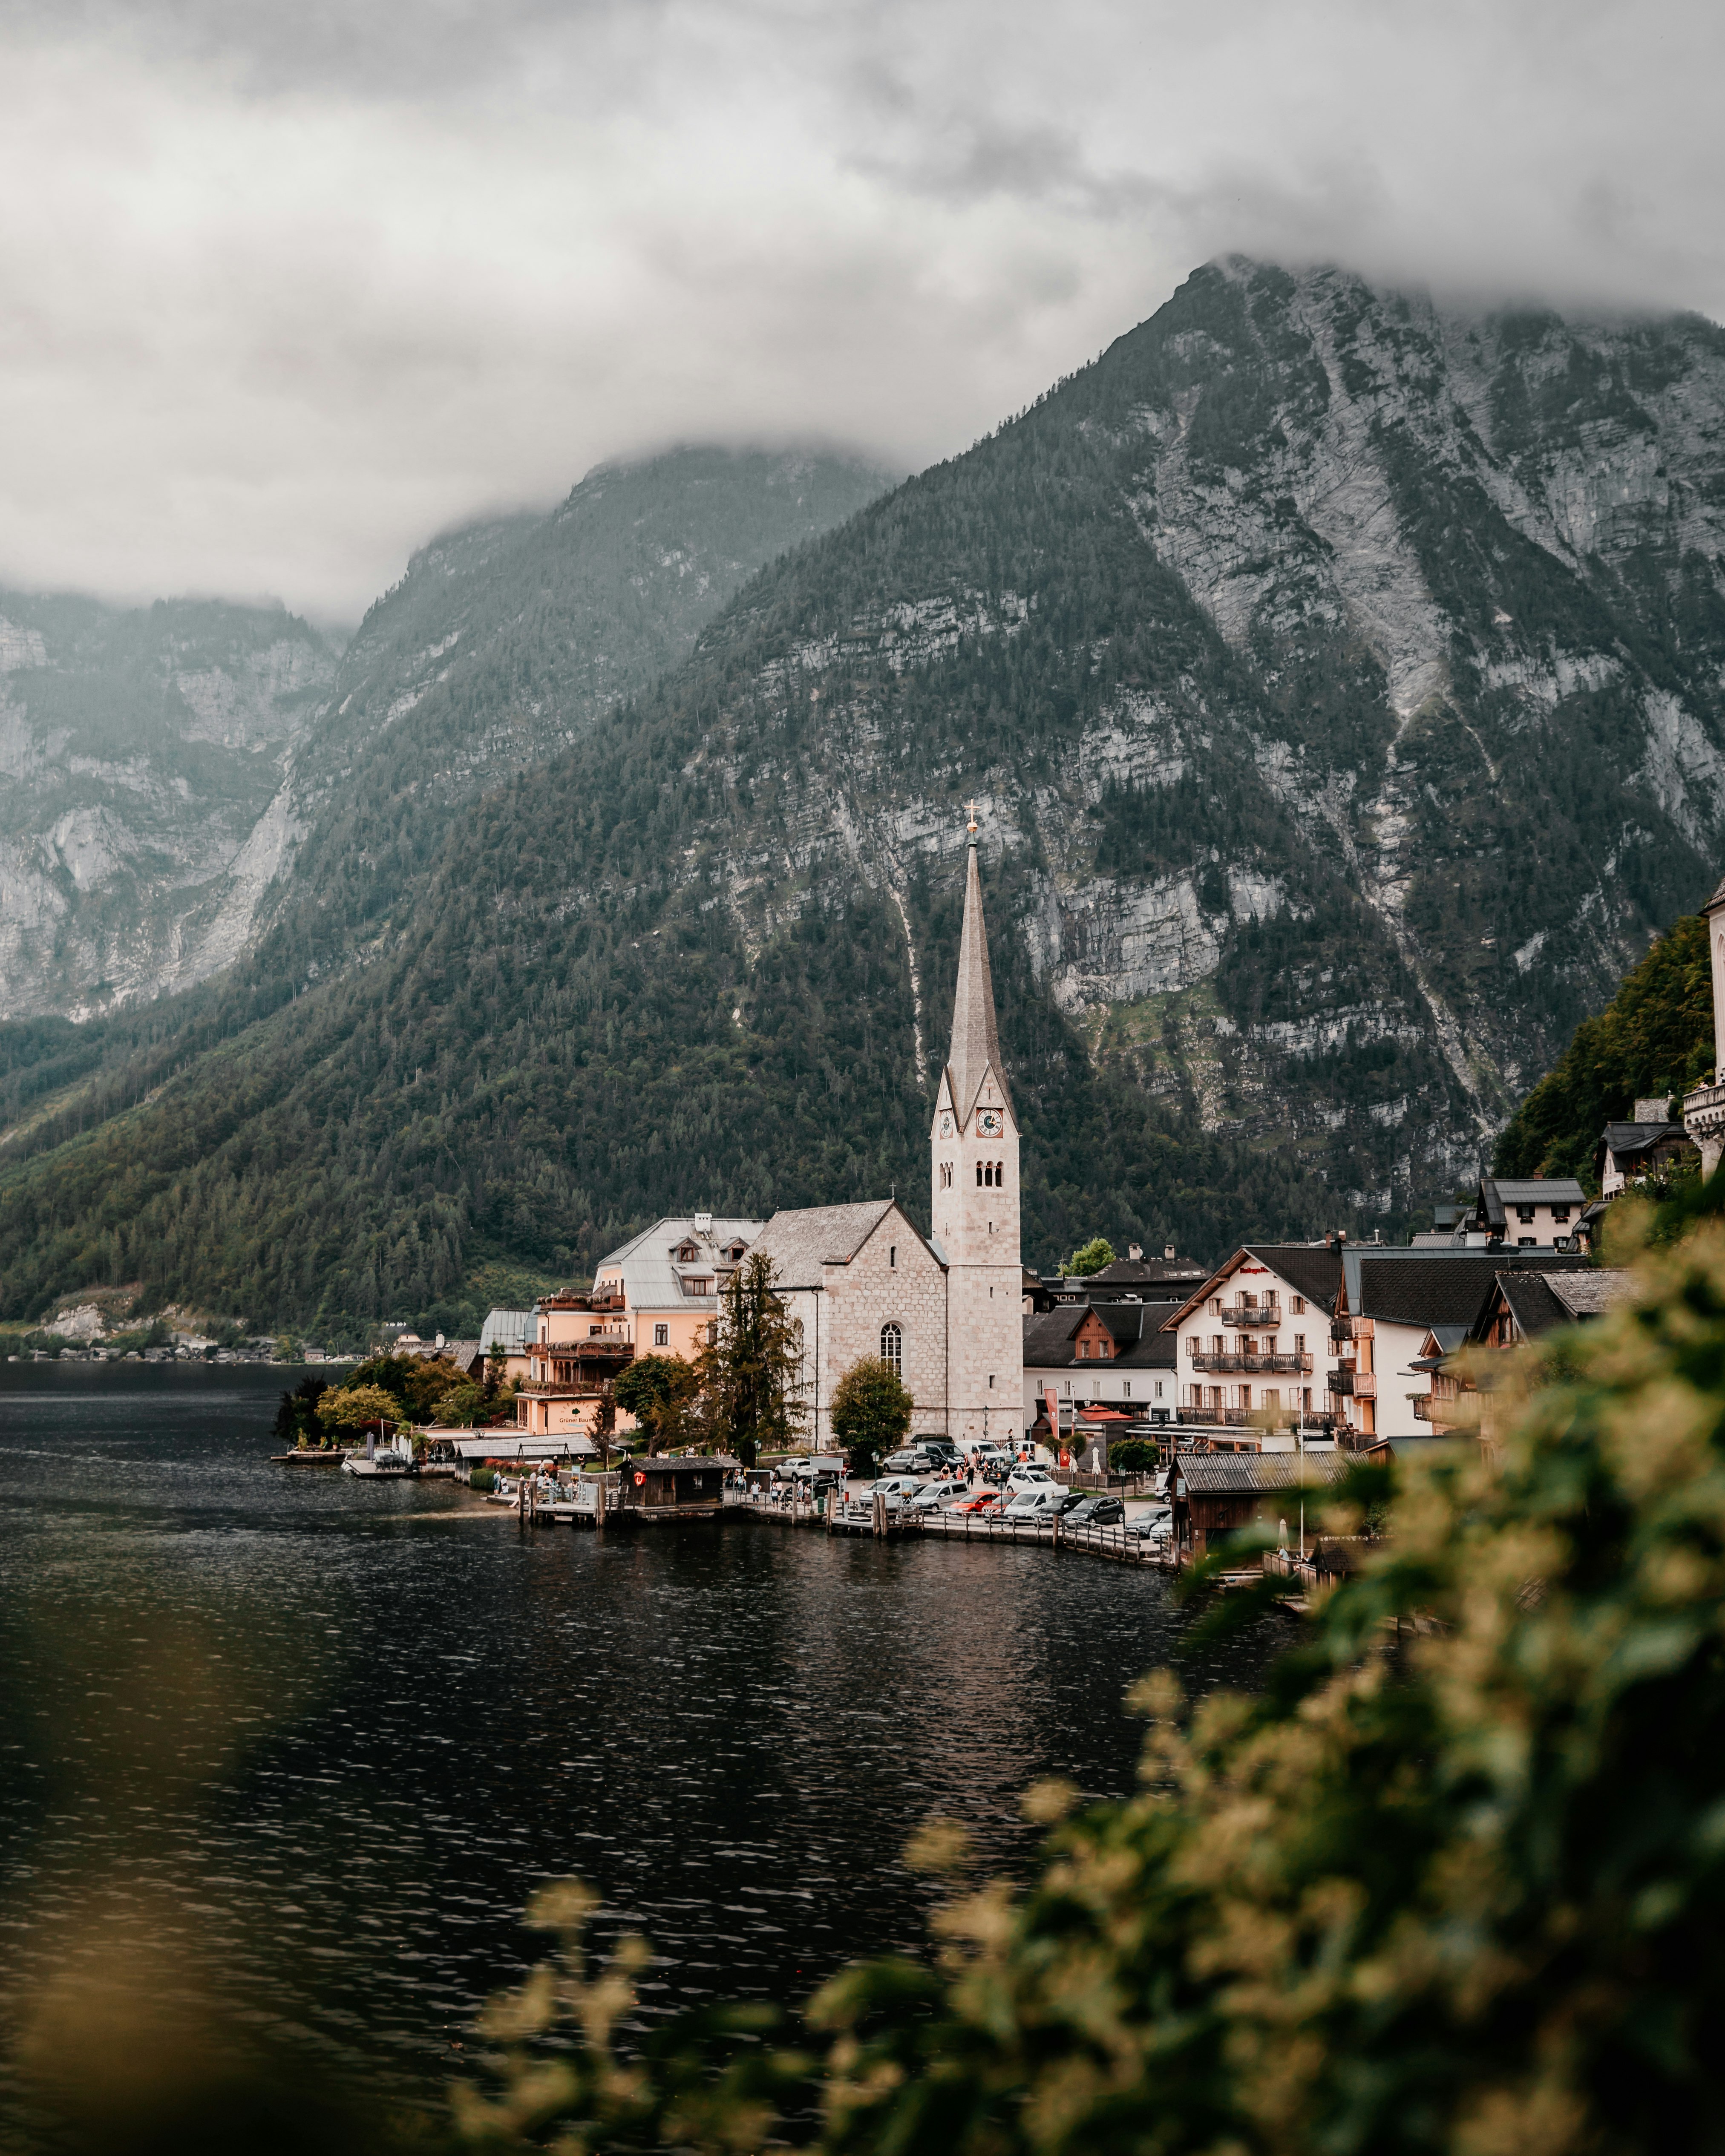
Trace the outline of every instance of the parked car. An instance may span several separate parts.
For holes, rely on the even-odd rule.
[[[1123,1502],[1117,1496],[1097,1493],[1081,1495],[1066,1516],[1069,1523],[1076,1526],[1103,1526],[1121,1524],[1126,1517]]]
[[[966,1487],[963,1484],[943,1478],[937,1481],[923,1484],[911,1501],[913,1509],[920,1511],[938,1509],[952,1499],[963,1495]]]
[[[1027,1487],[1018,1490],[1010,1497],[1004,1509],[1004,1517],[1009,1519],[1034,1518],[1052,1519],[1059,1517],[1064,1509],[1064,1501],[1067,1495],[1058,1485],[1048,1481],[1044,1487]]]
[[[922,1486],[916,1476],[906,1474],[890,1474],[876,1479],[864,1493],[865,1500],[870,1502],[876,1494],[885,1495],[890,1507],[912,1500]]]
[[[1059,1488],[1051,1477],[1044,1469],[1025,1463],[1012,1467],[1007,1478],[1009,1488],[1014,1491],[1046,1488]]]
[[[1002,1510],[1002,1501],[999,1491],[986,1489],[979,1492],[965,1497],[952,1508],[957,1512],[968,1515],[997,1514]]]
[[[1161,1506],[1131,1522],[1127,1525],[1126,1532],[1135,1538],[1155,1540],[1169,1538],[1172,1532],[1172,1514],[1170,1507]]]
[[[798,1457],[784,1463],[783,1471],[794,1480],[816,1481],[824,1478],[843,1477],[845,1462],[839,1455],[809,1455]]]
[[[922,1455],[912,1449],[904,1448],[891,1454],[882,1463],[884,1469],[890,1474],[914,1474],[924,1466]]]
[[[942,1439],[921,1439],[914,1441],[910,1450],[936,1471],[948,1472],[962,1467],[962,1456],[957,1448],[948,1440]]]

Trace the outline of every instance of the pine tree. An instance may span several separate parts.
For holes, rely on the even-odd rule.
[[[801,1348],[783,1304],[773,1291],[775,1272],[769,1256],[759,1251],[746,1258],[727,1281],[721,1296],[721,1313],[713,1337],[696,1366],[702,1398],[709,1405],[711,1437],[736,1454],[745,1466],[753,1467],[762,1450],[784,1450],[794,1441],[805,1413],[796,1395],[801,1366]]]

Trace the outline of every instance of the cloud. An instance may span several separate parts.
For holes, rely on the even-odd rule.
[[[1199,260],[1233,248],[1288,259],[1332,259],[1453,291],[1725,311],[1721,156],[1710,103],[1725,53],[1725,22],[1702,7],[1279,5],[1066,4],[645,0],[645,4],[237,0],[0,0],[0,576],[119,593],[270,590],[321,613],[353,616],[432,530],[505,502],[552,499],[596,459],[673,438],[809,432],[917,465],[963,445],[1152,310]]]

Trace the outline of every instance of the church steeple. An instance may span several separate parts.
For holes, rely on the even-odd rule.
[[[1024,1396],[1019,1134],[1002,1065],[982,901],[974,808],[971,811],[966,889],[950,1055],[937,1090],[931,1132],[931,1212],[934,1246],[945,1270],[947,1286],[948,1429],[952,1435],[993,1436],[1015,1442],[1028,1414]]]
[[[988,1074],[992,1070],[1003,1104],[1011,1108],[999,1048],[995,1008],[983,910],[975,823],[970,823],[966,891],[948,1075],[952,1102],[960,1119],[968,1120]]]

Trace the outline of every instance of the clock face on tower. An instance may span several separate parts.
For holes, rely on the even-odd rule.
[[[1002,1135],[1003,1125],[1001,1113],[993,1110],[983,1110],[978,1115],[978,1132],[982,1136],[993,1137]]]
[[[944,1138],[949,1138],[952,1136],[953,1127],[952,1117],[950,1113],[943,1112],[940,1119],[940,1136]]]

